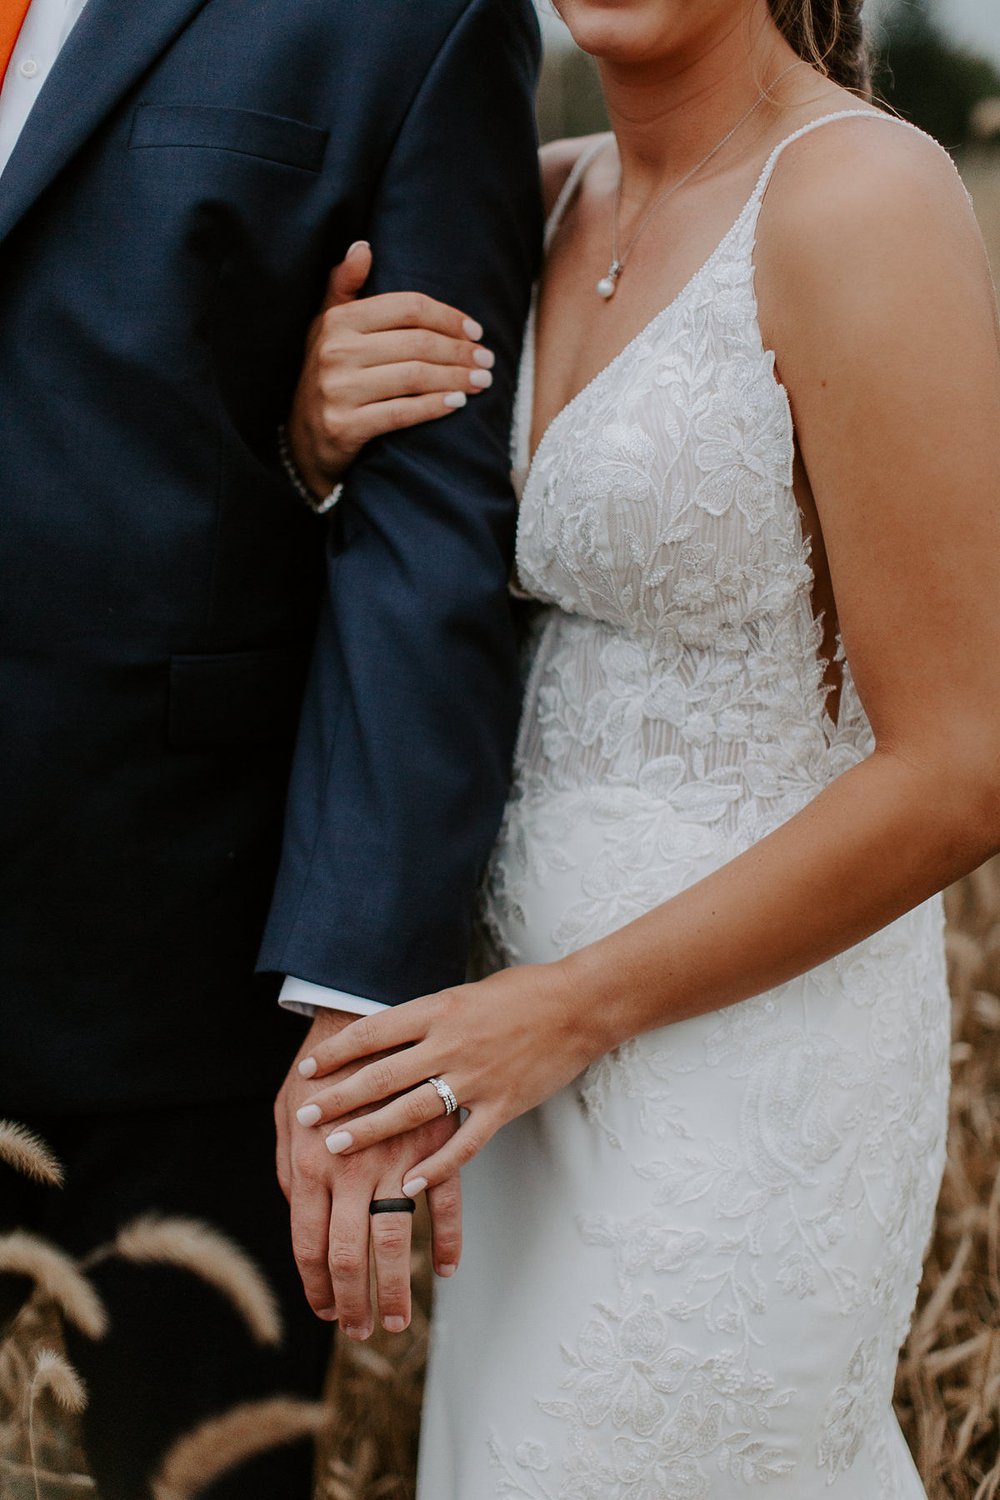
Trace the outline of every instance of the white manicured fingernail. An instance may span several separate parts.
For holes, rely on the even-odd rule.
[[[493,374],[488,370],[482,370],[478,369],[471,372],[469,378],[471,385],[480,389],[485,389],[491,386],[493,382]]]
[[[310,1078],[314,1076],[317,1070],[317,1063],[314,1057],[309,1056],[303,1059],[298,1065],[298,1072],[304,1078]]]
[[[449,408],[456,409],[464,407],[467,402],[467,395],[463,392],[450,392],[444,396],[443,401],[444,405]]]
[[[479,348],[474,351],[474,362],[481,367],[485,369],[492,369],[495,363],[495,354],[490,350]]]
[[[397,1316],[387,1316],[383,1321],[383,1326],[389,1333],[400,1333],[406,1328],[406,1321],[403,1317]]]
[[[334,1307],[317,1310],[317,1315],[321,1320],[332,1322],[337,1320],[337,1314]]]
[[[440,1277],[447,1278],[453,1276],[457,1270],[457,1266],[453,1264],[446,1264],[438,1267],[437,1272]]]
[[[366,1340],[370,1335],[372,1330],[367,1327],[343,1327],[344,1334],[353,1340],[362,1341]]]
[[[349,1148],[353,1143],[353,1136],[347,1131],[338,1131],[330,1134],[326,1139],[326,1146],[331,1154],[338,1154]]]
[[[366,240],[359,240],[352,243],[347,252],[348,255],[361,248],[370,249],[370,243]]]
[[[471,319],[466,318],[463,322],[463,329],[466,335],[470,340],[478,342],[483,336],[484,331],[482,326],[477,322]]]
[[[311,1126],[317,1123],[321,1119],[322,1111],[318,1105],[310,1104],[299,1109],[296,1114],[297,1119],[302,1126]]]
[[[427,1188],[427,1180],[421,1177],[417,1177],[404,1184],[402,1190],[405,1196],[414,1198]]]

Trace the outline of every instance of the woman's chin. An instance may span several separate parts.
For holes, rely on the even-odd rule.
[[[624,62],[640,62],[662,48],[665,14],[663,4],[650,4],[648,0],[559,0],[559,12],[578,47],[596,58]]]

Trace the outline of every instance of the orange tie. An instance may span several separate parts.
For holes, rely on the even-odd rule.
[[[11,57],[30,5],[30,0],[0,0],[0,87],[2,85]]]

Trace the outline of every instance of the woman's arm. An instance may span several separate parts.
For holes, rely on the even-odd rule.
[[[878,147],[861,170],[845,139],[809,138],[783,162],[764,209],[758,272],[763,327],[773,339],[821,524],[846,652],[877,742],[873,755],[832,783],[803,811],[728,865],[628,926],[556,964],[519,968],[415,1003],[398,1016],[367,1018],[347,1028],[318,1063],[321,1072],[375,1048],[407,1048],[355,1075],[349,1084],[315,1094],[326,1121],[442,1074],[471,1114],[452,1142],[413,1174],[434,1184],[471,1156],[507,1120],[552,1094],[591,1060],[632,1035],[747,998],[802,973],[866,937],[982,861],[1000,846],[1000,362],[995,308],[983,252],[966,199],[950,165],[919,137],[859,121],[855,130],[879,131]],[[349,1150],[434,1112],[433,1091],[420,1087],[349,1129]]]

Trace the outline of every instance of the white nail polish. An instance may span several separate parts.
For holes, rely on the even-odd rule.
[[[470,340],[478,342],[483,336],[484,331],[482,326],[477,322],[471,319],[466,318],[463,322],[463,329],[466,335]]]
[[[296,1117],[300,1124],[307,1127],[316,1124],[321,1119],[322,1113],[321,1108],[317,1105],[312,1104],[301,1107],[297,1112]]]
[[[314,1076],[317,1070],[317,1063],[315,1058],[310,1056],[303,1059],[298,1065],[298,1073],[304,1078],[310,1078]]]
[[[383,1326],[389,1333],[400,1333],[406,1328],[406,1321],[403,1317],[397,1316],[388,1316],[383,1321]]]
[[[479,389],[487,389],[493,384],[493,376],[490,371],[477,369],[471,372],[469,378],[471,385]]]
[[[453,409],[458,409],[464,407],[467,402],[467,395],[463,392],[450,392],[443,397],[443,402],[446,407]]]
[[[454,1275],[457,1269],[457,1265],[452,1264],[438,1266],[438,1275],[443,1278],[448,1278]]]
[[[414,1198],[427,1187],[427,1180],[421,1177],[417,1177],[404,1184],[402,1190],[405,1196]]]
[[[326,1146],[331,1154],[338,1154],[349,1148],[353,1143],[353,1136],[347,1131],[338,1131],[330,1134],[326,1139]]]
[[[495,355],[492,351],[485,349],[478,349],[474,351],[474,360],[476,364],[485,369],[492,369],[495,363]]]

